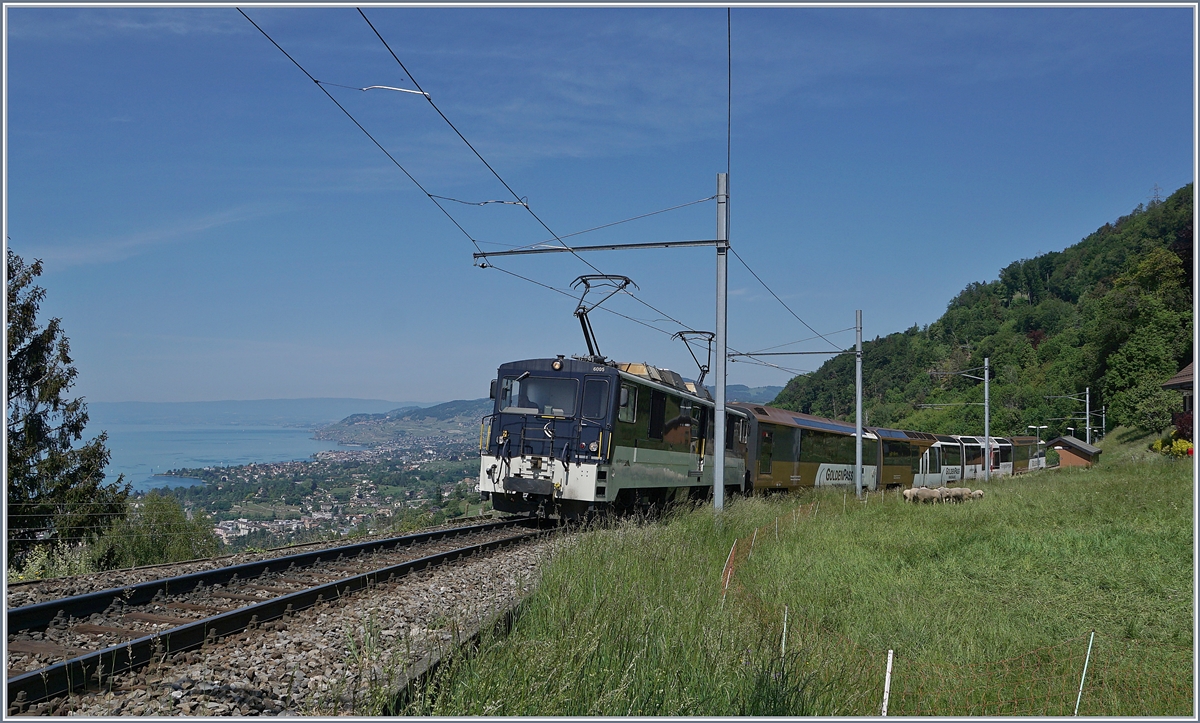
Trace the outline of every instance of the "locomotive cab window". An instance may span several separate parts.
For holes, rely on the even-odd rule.
[[[607,380],[601,379],[587,379],[585,382],[582,409],[583,417],[590,419],[603,419],[608,416],[609,402],[609,385]]]
[[[562,378],[528,377],[524,379],[510,377],[504,379],[501,390],[500,411],[504,413],[531,414],[559,416],[574,416],[575,412],[578,382],[574,379]]]

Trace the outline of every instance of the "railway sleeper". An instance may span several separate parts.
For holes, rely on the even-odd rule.
[[[258,599],[257,603],[156,633],[130,632],[141,637],[120,642],[102,650],[83,655],[37,670],[8,678],[8,700],[21,703],[20,708],[70,692],[82,687],[102,686],[115,674],[138,669],[172,654],[215,643],[217,639],[246,632],[251,624],[257,625],[283,617],[293,611],[318,605],[330,598],[349,594],[366,588],[377,580],[405,574],[462,557],[467,550],[459,549],[431,555],[271,599]],[[541,533],[532,530],[519,535],[470,546],[470,553],[486,552]]]

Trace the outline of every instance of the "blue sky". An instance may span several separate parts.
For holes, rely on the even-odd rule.
[[[515,359],[586,352],[570,299],[496,270],[473,267],[471,242],[310,81],[233,8],[6,8],[6,234],[17,254],[44,259],[45,313],[62,318],[79,371],[76,391],[92,401],[173,401],[340,396],[427,402],[483,396],[498,364]],[[734,8],[730,238],[735,249],[802,319],[823,333],[847,329],[861,307],[867,338],[934,321],[967,282],[990,280],[1014,260],[1066,247],[1148,199],[1156,183],[1165,195],[1192,180],[1194,171],[1193,14],[1190,8]],[[555,233],[564,234],[712,196],[726,161],[726,14],[724,9],[435,9],[379,7],[366,14],[442,111]],[[430,193],[473,201],[512,198],[430,106],[417,95],[331,88],[334,95]],[[329,8],[247,8],[247,13],[316,78],[349,86],[412,84],[352,6]],[[714,262],[712,249],[594,253],[584,257],[604,272],[630,276],[644,302],[692,328],[713,329]],[[617,297],[605,305],[658,327],[660,332],[599,311],[592,317],[602,352],[617,360],[646,361],[694,376],[694,363],[671,333],[681,327],[633,298]],[[733,258],[730,268],[730,345],[747,352],[813,336]],[[571,239],[580,244],[712,238],[716,208],[711,201]],[[539,242],[550,235],[519,205],[446,206],[485,250]],[[574,257],[558,254],[497,260],[504,269],[561,289],[591,269]],[[734,362],[730,383],[785,384],[790,373]],[[817,359],[792,357],[784,367],[814,369]],[[823,349],[819,338],[790,348]],[[829,337],[850,346],[852,332]]]

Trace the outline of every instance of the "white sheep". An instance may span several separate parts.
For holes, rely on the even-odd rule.
[[[984,496],[984,490],[976,490],[970,494],[972,499],[982,499]]]
[[[937,490],[922,487],[913,489],[913,493],[912,497],[914,501],[918,501],[924,503],[931,503],[941,501],[941,492]]]
[[[949,501],[961,502],[969,498],[971,494],[971,490],[967,488],[957,487],[947,489],[947,497]]]

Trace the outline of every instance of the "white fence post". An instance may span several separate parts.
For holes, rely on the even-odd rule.
[[[736,539],[732,546],[722,571],[722,584],[721,605],[723,605],[731,575],[730,565],[731,566],[736,548]]]
[[[881,715],[886,718],[887,712],[890,689],[890,683],[892,671],[893,659],[893,650],[889,649],[888,654],[884,689]]]
[[[1095,634],[1093,630],[1090,637],[1088,649],[1082,674],[1074,712],[1074,716],[1078,716],[1078,712],[1079,708],[1085,679],[1092,649]]]
[[[785,613],[783,625],[783,630],[781,646],[781,660],[785,659],[786,653],[787,627],[788,619],[788,607],[785,605]]]

